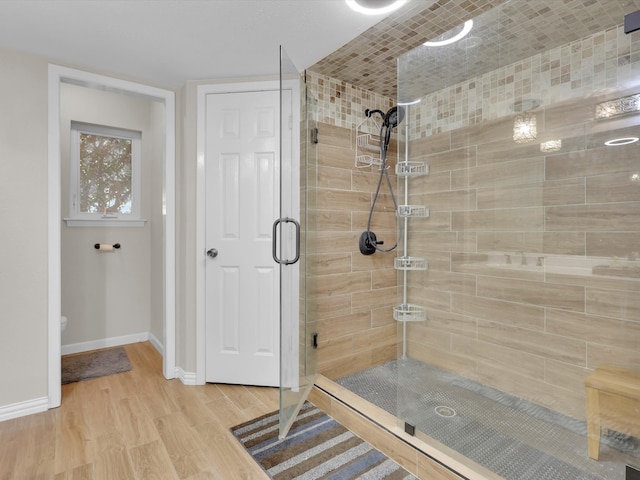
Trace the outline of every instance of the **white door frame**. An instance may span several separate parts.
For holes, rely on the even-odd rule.
[[[206,127],[206,98],[207,94],[249,92],[271,90],[280,90],[280,80],[266,81],[249,82],[222,84],[198,85],[197,90],[197,132],[196,213],[196,263],[197,267],[196,280],[196,384],[201,385],[205,383],[206,358],[206,339],[205,335],[206,321],[206,284],[205,280],[206,260],[206,224],[205,167]],[[292,101],[293,106],[299,105],[299,98],[294,90]]]
[[[175,344],[175,296],[176,261],[175,254],[176,213],[175,202],[175,92],[101,75],[50,64],[48,71],[48,407],[53,408],[61,405],[61,335],[60,328],[61,306],[61,192],[60,83],[66,83],[137,96],[161,103],[164,107],[163,207],[163,376],[168,379],[176,377]]]

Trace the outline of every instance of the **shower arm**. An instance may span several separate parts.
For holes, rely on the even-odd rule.
[[[371,110],[369,109],[365,109],[365,113],[364,111],[366,117],[369,118],[375,113],[378,113],[384,120],[385,113],[378,109]]]

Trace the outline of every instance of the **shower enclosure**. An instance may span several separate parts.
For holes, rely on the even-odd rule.
[[[405,430],[477,472],[479,478],[536,479],[622,479],[626,465],[640,467],[638,377],[640,369],[640,72],[640,33],[624,34],[623,16],[640,8],[640,2],[612,0],[594,2],[510,0],[473,19],[472,29],[464,38],[449,44],[418,47],[398,60],[398,102],[405,110],[405,119],[398,127],[398,193],[407,213],[402,221],[403,235],[395,265],[398,272],[398,302],[392,313],[398,328],[398,360],[340,379],[340,383],[396,415]],[[594,385],[594,371],[603,378],[600,389],[621,378],[631,386],[632,393],[608,392],[588,405],[585,384]],[[587,439],[588,422],[609,416],[619,422],[606,428]],[[441,42],[461,32],[463,24],[435,40]],[[428,210],[428,216],[410,213]],[[407,268],[418,263],[426,268]]]

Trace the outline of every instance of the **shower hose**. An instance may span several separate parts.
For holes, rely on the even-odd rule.
[[[391,134],[392,126],[383,123],[380,130],[380,155],[381,161],[380,174],[371,207],[369,213],[367,225],[367,236],[369,243],[376,251],[385,252],[389,252],[398,247],[401,235],[401,231],[397,219],[397,229],[398,235],[395,244],[388,248],[381,248],[375,238],[371,231],[371,225],[374,211],[381,189],[383,178],[386,178],[387,183],[397,217],[398,205],[393,189],[388,171],[387,160],[387,152]]]

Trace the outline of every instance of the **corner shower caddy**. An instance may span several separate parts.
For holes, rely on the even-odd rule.
[[[409,271],[423,271],[428,269],[428,260],[421,257],[410,256],[408,250],[408,226],[411,219],[429,217],[429,209],[424,205],[415,205],[409,204],[409,182],[411,178],[429,175],[429,166],[426,162],[408,161],[408,152],[405,151],[405,160],[396,164],[396,176],[404,181],[404,205],[398,205],[396,214],[402,223],[402,255],[394,258],[394,268],[402,273],[402,303],[393,308],[393,319],[403,323],[403,352],[402,357],[406,358],[406,322],[424,321],[428,318],[425,306],[408,303],[408,296],[407,277]]]
[[[382,161],[380,155],[380,136],[371,132],[380,132],[380,125],[376,122],[374,118],[370,116],[366,116],[356,127],[356,145],[355,168],[364,168],[374,166],[382,166]]]
[[[404,203],[397,206],[396,215],[398,219],[398,224],[402,223],[402,255],[394,258],[394,268],[403,274],[402,303],[393,308],[393,319],[403,324],[403,357],[406,357],[406,322],[426,321],[427,315],[425,306],[408,303],[408,296],[407,277],[409,271],[423,271],[428,269],[427,259],[420,257],[410,256],[408,252],[408,225],[410,219],[429,217],[429,209],[424,205],[409,204],[409,182],[411,178],[429,175],[429,165],[424,162],[408,160],[408,142],[405,143],[404,161],[397,162],[395,168],[396,176],[404,181]],[[369,108],[365,112],[365,118],[356,126],[356,145],[355,168],[364,168],[376,165],[382,167],[381,136],[370,132],[381,132],[380,126],[370,114]]]

